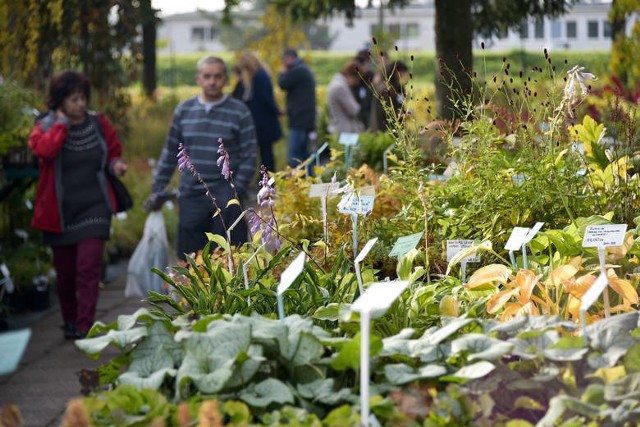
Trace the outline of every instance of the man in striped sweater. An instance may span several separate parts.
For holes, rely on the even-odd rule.
[[[144,206],[149,210],[161,209],[163,199],[159,195],[164,192],[176,168],[178,154],[187,155],[191,172],[185,171],[181,175],[178,200],[179,206],[179,217],[177,251],[180,259],[203,248],[207,242],[205,231],[226,236],[226,231],[242,212],[237,204],[226,205],[238,195],[241,199],[250,185],[256,171],[257,141],[251,113],[244,103],[225,94],[223,89],[228,80],[228,71],[225,63],[221,58],[210,56],[200,60],[197,65],[197,83],[202,89],[201,93],[179,104],[175,110],[170,128],[155,171],[151,190],[152,194]],[[246,223],[243,219],[234,228],[231,235],[231,243],[236,245],[247,241],[248,233]],[[221,174],[226,161],[232,175]],[[217,160],[228,153],[228,159]],[[224,150],[220,150],[220,140],[224,146]],[[221,214],[215,215],[219,206]]]

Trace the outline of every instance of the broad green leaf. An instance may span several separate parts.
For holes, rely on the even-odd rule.
[[[262,346],[258,345],[250,345],[248,352],[245,354],[242,352],[236,360],[236,364],[234,367],[234,373],[224,387],[233,388],[238,387],[248,383],[255,375],[259,370],[263,363],[266,359],[263,357]]]
[[[446,374],[447,372],[446,367],[439,365],[426,365],[419,368],[415,369],[405,364],[387,364],[384,368],[386,378],[394,385],[400,385],[415,381],[422,379],[432,378],[436,378]]]
[[[138,321],[143,320],[159,320],[160,318],[154,315],[145,308],[140,308],[130,315],[119,315],[117,319],[117,326],[119,330],[125,330],[133,328]]]
[[[563,420],[563,414],[567,411],[572,411],[576,413],[586,415],[590,417],[597,417],[600,411],[598,406],[582,402],[576,398],[564,395],[559,395],[554,397],[550,400],[549,407],[545,415],[536,425],[536,427],[554,427],[558,425],[557,422]]]
[[[467,380],[481,378],[487,375],[495,369],[495,364],[485,361],[481,361],[476,363],[469,365],[464,366],[456,372],[450,375],[451,377],[456,378]]]
[[[249,407],[243,402],[227,400],[223,404],[223,408],[224,412],[229,418],[229,425],[247,425],[252,418],[252,416]]]
[[[118,377],[119,383],[132,385],[139,390],[147,389],[158,390],[163,383],[167,375],[172,377],[176,375],[177,370],[175,369],[164,368],[154,371],[150,376],[142,376],[137,372],[129,370]]]
[[[89,338],[75,341],[75,345],[81,350],[89,355],[97,355],[110,344],[114,344],[123,350],[127,345],[132,344],[147,336],[147,327],[136,327],[125,331],[109,330],[106,335],[93,338]]]
[[[411,351],[409,345],[411,339],[415,333],[415,330],[411,328],[405,328],[395,335],[383,339],[383,348],[379,356],[384,356],[403,355],[410,356]]]
[[[628,373],[640,373],[640,343],[636,343],[628,350],[623,359],[625,368]]]
[[[351,392],[347,387],[339,390],[335,390],[335,381],[332,377],[328,379],[321,379],[305,384],[300,384],[297,386],[297,390],[303,398],[329,405],[335,405],[341,402],[349,401],[356,397]]]
[[[456,339],[451,342],[451,352],[453,356],[460,353],[467,353],[467,360],[472,361],[479,360],[494,361],[499,359],[503,356],[510,353],[514,346],[514,344],[488,337],[482,334],[470,333],[472,334],[466,334]]]
[[[329,305],[323,306],[317,308],[312,317],[318,320],[322,320],[337,321],[339,318],[339,311],[340,303],[330,303]]]
[[[217,245],[225,251],[225,253],[230,253],[230,247],[229,243],[226,239],[226,237],[208,232],[206,233],[205,233],[209,241],[216,243]]]
[[[318,361],[324,352],[324,347],[316,336],[307,332],[300,333],[295,352],[291,361],[294,366],[307,365],[311,364],[314,361]]]
[[[357,370],[360,368],[360,345],[361,336],[359,331],[354,338],[344,344],[342,348],[331,362],[332,367],[337,370],[344,370],[348,369]],[[382,340],[377,336],[371,333],[370,340],[370,348],[369,352],[371,358],[376,355],[382,350]]]
[[[259,383],[252,387],[246,389],[240,393],[239,397],[248,404],[255,407],[265,407],[272,403],[276,403],[282,405],[287,403],[294,404],[294,398],[290,389],[282,382],[274,378],[269,378]]]
[[[619,380],[605,385],[604,391],[605,393],[605,398],[607,401],[620,402],[627,399],[631,399],[637,402],[640,400],[640,373],[633,373],[624,377]]]
[[[282,355],[287,355],[289,351],[289,344],[288,335],[289,331],[286,325],[281,322],[277,319],[271,319],[253,314],[251,317],[241,316],[234,317],[234,321],[241,323],[245,323],[249,325],[251,330],[252,339],[266,347],[268,351],[273,350]]]
[[[424,341],[430,345],[436,345],[454,334],[467,325],[475,321],[474,319],[462,318],[450,318],[443,327],[432,330],[427,330],[418,341]]]

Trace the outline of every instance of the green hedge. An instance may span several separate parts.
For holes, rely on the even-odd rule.
[[[511,71],[529,70],[534,66],[543,66],[545,62],[543,52],[524,52],[520,51],[500,52],[484,52],[477,49],[474,53],[475,67],[480,76],[485,71],[490,76],[500,71],[504,60],[511,64]],[[195,76],[195,64],[205,53],[194,53],[178,55],[158,57],[158,80],[159,86],[168,86],[193,85]],[[608,64],[610,57],[610,52],[563,52],[551,53],[554,65],[559,68],[565,67],[570,68],[575,65],[585,66],[587,70],[598,76],[608,75]],[[351,57],[352,53],[343,53],[320,51],[310,51],[302,53],[314,72],[319,85],[327,85],[332,77]],[[406,62],[410,66],[416,83],[430,83],[434,81],[435,71],[435,55],[430,52],[417,52],[413,53],[399,52],[394,52],[389,56]],[[215,53],[230,62],[233,57],[233,52]]]

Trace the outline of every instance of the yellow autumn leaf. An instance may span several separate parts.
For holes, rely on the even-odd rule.
[[[488,283],[497,282],[502,284],[506,284],[511,274],[510,268],[500,264],[491,264],[477,270],[470,278],[465,285],[466,288],[473,289]]]
[[[578,271],[578,268],[574,265],[570,264],[566,264],[558,267],[551,272],[547,281],[550,285],[554,286],[565,285],[566,290],[566,282],[573,278]]]
[[[486,308],[488,313],[492,314],[496,312],[506,304],[513,295],[518,295],[520,289],[509,289],[511,290],[506,290],[498,293],[491,297],[487,303]]]
[[[519,299],[521,304],[525,304],[530,301],[531,296],[536,284],[538,279],[536,275],[530,270],[519,270],[515,278],[513,283],[515,287],[519,289]]]
[[[610,247],[607,248],[607,257],[612,260],[618,260],[624,258],[634,243],[634,237],[632,231],[627,231],[624,238],[623,243],[624,244],[620,246]]]
[[[229,206],[236,205],[240,206],[240,202],[235,198],[234,198],[230,200],[229,200],[226,206],[228,208]]]
[[[625,304],[629,305],[634,304],[638,304],[638,296],[637,292],[633,287],[630,282],[624,279],[618,277],[612,269],[607,270],[607,276],[609,285],[615,292],[622,296]]]
[[[621,366],[617,366],[609,368],[602,368],[598,369],[591,375],[588,377],[596,377],[602,379],[605,384],[618,380],[626,375],[626,369],[622,364]]]

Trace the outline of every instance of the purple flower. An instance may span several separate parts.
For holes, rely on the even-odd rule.
[[[224,147],[222,138],[218,138],[219,147],[217,152],[220,156],[217,161],[217,166],[222,168],[222,174],[227,181],[230,181],[231,173],[229,159],[229,155],[226,151]]]
[[[194,169],[193,165],[183,144],[179,142],[179,151],[177,155],[178,163],[178,169],[182,172],[187,170],[193,173]]]
[[[280,248],[281,242],[278,237],[277,224],[272,209],[274,205],[273,197],[277,194],[273,186],[274,180],[270,178],[264,165],[260,167],[262,177],[260,181],[261,188],[258,193],[258,205],[255,211],[248,217],[251,235],[261,231],[261,239],[264,244],[267,251],[274,253]]]

